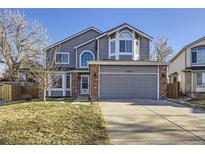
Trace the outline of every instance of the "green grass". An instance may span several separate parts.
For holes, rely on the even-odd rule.
[[[192,100],[190,101],[186,101],[189,103],[199,107],[203,109],[205,109],[205,100]]]
[[[53,102],[42,103],[44,102],[36,102],[19,104],[3,106],[0,106],[0,144],[109,144],[108,136],[101,112],[99,108],[98,104],[86,105],[74,105],[70,103],[62,103],[51,101]]]

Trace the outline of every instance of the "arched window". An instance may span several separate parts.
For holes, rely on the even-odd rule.
[[[85,51],[83,51],[80,55],[80,67],[83,68],[87,68],[88,65],[87,62],[95,60],[94,59],[94,55],[91,51],[87,50]]]
[[[119,38],[120,48],[120,52],[125,53],[132,53],[132,34],[128,31],[124,31],[120,33]]]

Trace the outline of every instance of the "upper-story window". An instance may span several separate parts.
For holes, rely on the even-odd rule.
[[[83,51],[80,55],[80,67],[83,68],[87,68],[88,67],[88,63],[89,61],[93,61],[94,59],[94,55],[91,51],[87,50],[85,51]]]
[[[203,47],[199,47],[193,48],[191,49],[192,53],[192,63],[195,64],[205,63],[205,46],[201,46]]]
[[[58,64],[69,64],[69,53],[62,52],[58,52],[56,53],[55,54],[55,63]]]
[[[115,53],[115,40],[111,40],[110,43],[110,50],[111,54],[114,53]]]
[[[131,33],[127,31],[124,31],[120,33],[119,38],[119,43],[120,47],[119,48],[120,52],[127,53],[132,53],[132,37]]]

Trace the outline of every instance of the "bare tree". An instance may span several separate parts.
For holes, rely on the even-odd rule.
[[[151,55],[151,59],[154,60],[161,62],[164,62],[169,60],[172,55],[173,51],[173,50],[170,44],[169,43],[168,39],[163,37],[157,37],[153,42],[153,51]]]
[[[48,42],[48,35],[45,28],[39,23],[36,21],[27,20],[24,14],[17,11],[7,9],[3,9],[1,10],[0,11],[0,63],[6,64],[5,65],[7,74],[8,73],[9,80],[15,80],[17,77],[17,72],[23,63],[25,64],[29,61],[37,61],[42,53],[44,48],[47,46]]]
[[[43,101],[46,102],[46,92],[49,88],[53,87],[58,88],[56,87],[62,86],[62,78],[59,78],[59,74],[60,74],[64,71],[64,67],[56,65],[55,62],[54,54],[59,51],[60,46],[50,49],[50,51],[44,51],[44,52],[41,56],[41,61],[38,63],[35,62],[29,65],[28,73],[28,77],[34,81],[33,84],[33,86],[38,88],[40,92],[43,92],[43,94],[39,96],[41,96],[43,97]]]

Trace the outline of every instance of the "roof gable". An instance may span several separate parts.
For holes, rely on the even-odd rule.
[[[134,31],[140,35],[145,37],[150,40],[154,39],[153,38],[147,34],[132,26],[126,23],[124,23],[111,29],[107,31],[96,37],[97,39],[102,37],[106,35],[110,35],[110,34],[115,32],[124,28],[128,28]]]
[[[205,40],[205,37],[202,37],[193,42],[185,46],[169,61],[172,62],[180,55],[188,48],[195,45],[196,44],[204,40]]]
[[[103,33],[102,32],[94,27],[90,27],[82,31],[80,31],[80,32],[70,36],[66,38],[51,45],[46,48],[45,50],[47,50],[55,46],[70,40],[78,36],[91,30],[93,30],[99,33],[99,35]]]

